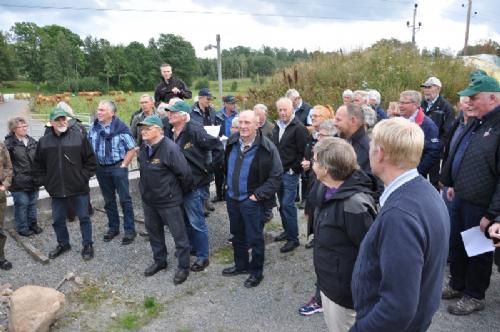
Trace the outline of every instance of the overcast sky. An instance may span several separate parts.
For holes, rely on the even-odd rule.
[[[411,41],[411,29],[405,25],[408,20],[412,25],[414,4],[418,3],[416,21],[422,23],[422,28],[416,34],[416,40],[419,47],[433,48],[437,46],[455,52],[464,46],[467,0],[422,0],[418,1],[398,0],[259,0],[240,1],[228,0],[128,0],[118,1],[100,0],[60,1],[18,0],[0,0],[0,30],[7,32],[15,22],[33,22],[40,26],[55,24],[66,27],[84,38],[88,35],[109,40],[113,44],[127,44],[133,40],[146,44],[151,37],[158,38],[160,33],[171,33],[180,35],[193,44],[198,57],[215,57],[215,50],[203,51],[206,45],[215,43],[215,35],[220,33],[222,49],[241,45],[258,49],[263,45],[274,47],[328,51],[341,49],[348,50],[368,46],[383,38],[396,38],[403,41]],[[479,40],[490,39],[500,42],[500,0],[473,0],[473,11],[478,13],[471,17],[469,44],[473,44]]]

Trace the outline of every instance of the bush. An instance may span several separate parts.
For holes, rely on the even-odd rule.
[[[238,82],[236,81],[232,81],[230,89],[230,91],[234,92],[237,91],[238,87]]]
[[[206,78],[201,78],[195,83],[194,88],[195,90],[199,90],[203,88],[209,88],[209,80]]]
[[[442,94],[452,103],[456,102],[458,98],[456,92],[464,88],[468,82],[468,75],[473,69],[464,65],[461,59],[440,53],[421,54],[417,48],[410,43],[402,43],[394,39],[379,41],[371,47],[364,50],[353,51],[349,54],[335,53],[314,55],[311,60],[295,64],[291,67],[282,69],[263,85],[249,90],[249,104],[263,103],[269,106],[271,118],[276,118],[275,101],[290,88],[294,88],[298,90],[305,101],[313,105],[318,104],[333,104],[335,108],[342,104],[341,93],[348,88],[353,90],[370,88],[378,90],[382,96],[382,107],[387,108],[389,102],[398,100],[400,92],[411,89],[419,91],[421,83],[430,76],[437,76],[443,83]],[[259,76],[253,76],[252,82],[259,82]]]
[[[83,77],[81,78],[71,78],[66,80],[62,83],[57,86],[57,91],[70,91],[76,93],[80,91],[106,91],[106,84],[100,81],[95,77]]]

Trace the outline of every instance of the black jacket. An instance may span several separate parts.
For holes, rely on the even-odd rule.
[[[190,121],[186,123],[179,136],[175,140],[173,137],[173,132],[169,132],[169,137],[180,147],[183,154],[192,170],[193,182],[193,188],[197,189],[210,184],[211,180],[213,179],[212,164],[222,163],[223,157],[223,148],[222,144],[218,138],[209,135],[199,123],[194,123]]]
[[[466,127],[458,139],[456,144],[451,148],[448,159],[443,167],[441,182],[446,186],[454,188],[456,195],[469,202],[487,209],[485,217],[492,221],[500,215],[500,105],[491,111],[481,119],[473,118],[469,119]],[[451,170],[453,161],[458,147],[462,139],[468,130],[475,130],[470,143],[466,149],[455,179],[452,178]]]
[[[303,101],[301,106],[295,113],[295,117],[298,118],[301,123],[305,126],[307,126],[307,119],[309,115],[309,113],[312,108],[309,104]]]
[[[353,305],[351,286],[352,273],[361,242],[376,216],[377,210],[374,195],[377,185],[376,181],[362,171],[355,171],[338,189],[338,190],[330,199],[325,201],[325,195],[326,187],[322,184],[318,186],[318,191],[309,193],[315,195],[318,205],[315,211],[314,224],[314,264],[318,285],[321,291],[330,299],[341,306],[352,309]]]
[[[140,166],[140,179],[139,184],[142,200],[148,205],[154,207],[172,207],[181,205],[183,201],[183,194],[189,192],[192,188],[193,181],[191,169],[186,160],[179,147],[166,136],[160,142],[152,146],[153,152],[150,158],[148,154],[148,150],[146,144],[142,145],[139,154],[138,159]]]
[[[262,201],[265,207],[271,208],[276,205],[275,200],[275,193],[279,190],[281,183],[281,178],[283,170],[277,149],[270,140],[257,131],[257,135],[254,144],[258,145],[258,149],[254,158],[251,164],[248,179],[248,190],[255,195],[258,201]],[[229,156],[233,148],[239,148],[239,134],[234,134],[228,139],[225,152],[225,173],[227,174]]]
[[[95,155],[88,139],[79,131],[69,129],[58,137],[53,130],[39,140],[35,156],[35,177],[37,185],[43,185],[51,197],[56,197],[60,198],[89,193],[89,178],[94,175],[97,165]]]
[[[192,98],[192,92],[188,89],[186,85],[182,80],[178,79],[172,78],[168,81],[163,78],[162,77],[160,83],[156,86],[154,95],[155,105],[158,106],[162,102],[168,103],[171,98],[177,97],[183,99],[188,99]],[[172,88],[176,87],[181,91],[177,95],[172,92]]]
[[[13,192],[20,191],[34,191],[38,189],[34,180],[33,167],[37,144],[36,140],[27,135],[28,143],[26,147],[22,141],[20,141],[14,134],[10,134],[5,137],[4,143],[9,152],[14,174],[12,180],[11,186],[9,187],[9,191]]]
[[[357,157],[357,161],[361,169],[366,172],[371,173],[371,169],[369,159],[369,146],[370,140],[363,125],[352,135],[350,139],[350,143],[353,147]]]
[[[191,119],[191,121],[194,121],[198,123],[203,126],[221,125],[221,123],[220,118],[216,116],[216,112],[214,108],[210,106],[209,105],[205,111],[201,111],[201,110],[197,101],[192,107],[192,111],[190,115]]]
[[[440,95],[431,107],[429,111],[427,111],[428,102],[424,99],[421,104],[422,107],[426,115],[431,118],[438,128],[439,132],[439,138],[442,146],[446,146],[447,142],[450,137],[450,130],[454,120],[454,110],[450,103],[444,98]]]
[[[295,174],[300,174],[302,170],[301,163],[304,157],[306,145],[307,145],[309,133],[305,126],[301,123],[297,117],[294,117],[291,122],[286,128],[281,140],[279,140],[279,125],[276,125],[273,130],[273,142],[278,149],[280,156],[284,172],[288,172],[291,168]]]

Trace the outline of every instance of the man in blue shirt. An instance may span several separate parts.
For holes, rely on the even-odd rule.
[[[96,119],[91,127],[89,131],[88,138],[96,155],[98,166],[96,173],[97,178],[105,203],[105,208],[108,219],[108,230],[102,239],[107,243],[120,233],[119,227],[120,222],[116,200],[116,192],[118,194],[124,217],[124,236],[122,240],[122,245],[127,245],[133,242],[136,235],[134,223],[134,216],[132,200],[129,192],[128,169],[128,164],[135,154],[135,142],[128,127],[119,119],[115,116],[116,110],[115,104],[111,101],[106,100],[99,103],[96,114]]]

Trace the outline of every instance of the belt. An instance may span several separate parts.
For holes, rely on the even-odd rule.
[[[111,167],[116,166],[122,163],[124,161],[122,160],[121,160],[117,162],[112,164],[106,164],[108,165],[103,164],[99,164],[99,167]]]

